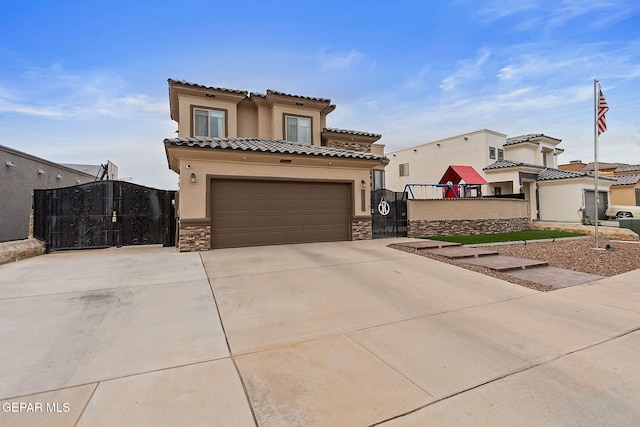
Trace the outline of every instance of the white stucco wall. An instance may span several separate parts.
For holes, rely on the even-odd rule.
[[[592,177],[574,179],[565,179],[550,181],[538,181],[540,205],[540,220],[545,221],[574,222],[581,222],[581,217],[578,210],[584,207],[584,200],[583,196],[584,190],[594,190],[594,182]],[[599,191],[608,191],[613,181],[608,181],[600,180],[598,187]]]
[[[558,163],[557,156],[562,153],[562,150],[556,150],[556,143],[547,142],[544,140],[540,140],[533,142],[527,142],[504,147],[505,151],[505,159],[513,161],[527,163],[537,165],[544,165],[543,155],[547,157],[547,167],[556,168]]]
[[[542,165],[541,158],[542,157],[538,155],[540,150],[537,144],[524,143],[505,147],[505,159],[517,162],[529,163],[530,164]]]
[[[488,180],[482,169],[498,159],[489,159],[489,147],[495,147],[496,151],[502,148],[506,140],[506,135],[488,130],[481,130],[400,150],[387,153],[390,163],[386,167],[386,187],[394,191],[402,191],[407,183],[420,184],[433,184],[438,182],[449,165],[458,165],[471,166],[482,176]],[[399,177],[399,164],[409,163],[409,176]],[[486,186],[482,187],[483,194],[487,191]]]

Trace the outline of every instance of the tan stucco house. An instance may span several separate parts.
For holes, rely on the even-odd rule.
[[[599,176],[613,178],[617,180],[610,188],[610,198],[609,203],[615,205],[640,206],[640,165],[634,165],[623,163],[616,163],[598,162],[598,169]],[[560,169],[594,173],[595,169],[595,162],[585,164],[578,159],[567,164],[559,165]]]
[[[613,177],[617,179],[611,188],[611,204],[614,205],[640,206],[640,165],[621,165],[615,169]]]
[[[169,168],[179,174],[178,217],[178,248],[183,251],[258,245],[366,239],[371,239],[370,192],[373,187],[384,185],[384,168],[388,161],[384,155],[384,146],[376,143],[382,136],[372,133],[330,128],[326,127],[326,117],[336,108],[329,99],[295,95],[269,90],[265,94],[207,86],[169,79],[170,117],[178,123],[178,137],[164,140]]]
[[[485,129],[387,153],[390,160],[386,173],[388,187],[395,191],[402,191],[407,184],[436,184],[449,165],[465,165],[473,167],[489,183],[482,186],[482,195],[499,196],[519,194],[528,202],[529,219],[536,220],[578,222],[583,209],[590,218],[594,218],[595,202],[591,203],[595,196],[593,177],[587,173],[558,169],[557,157],[565,151],[558,147],[562,140],[541,134],[529,134],[508,138],[506,134]],[[615,182],[605,177],[599,184],[601,217],[608,201],[609,187]]]

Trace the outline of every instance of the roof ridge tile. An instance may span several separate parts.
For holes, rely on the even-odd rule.
[[[388,160],[384,156],[352,150],[320,146],[306,145],[280,140],[274,140],[257,138],[249,137],[251,138],[217,137],[212,138],[206,137],[178,137],[176,138],[166,138],[164,141],[165,145],[183,146],[218,149],[224,149],[289,154],[319,156],[374,160]]]

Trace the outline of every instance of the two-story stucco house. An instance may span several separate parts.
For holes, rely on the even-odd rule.
[[[388,161],[384,155],[384,146],[376,143],[381,136],[373,133],[327,128],[326,117],[336,108],[329,99],[295,95],[269,90],[265,94],[207,86],[169,79],[170,117],[178,123],[178,137],[164,140],[169,168],[179,174],[178,217],[178,248],[183,251],[258,245],[365,239],[371,239],[370,190],[384,182],[384,168]]]
[[[591,219],[595,218],[595,194],[593,177],[586,173],[558,169],[557,157],[565,151],[558,147],[562,140],[541,134],[530,134],[509,138],[504,134],[485,129],[440,140],[388,153],[390,162],[386,170],[387,186],[394,191],[403,191],[406,184],[432,184],[437,182],[450,165],[472,166],[488,183],[482,187],[482,194],[498,196],[514,194],[521,194],[529,203],[529,218],[551,221],[580,222],[582,209]],[[608,201],[609,186],[616,181],[605,178],[599,182],[600,203],[599,208],[599,218],[604,217],[604,208]]]

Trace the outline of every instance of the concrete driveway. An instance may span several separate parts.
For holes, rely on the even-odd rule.
[[[636,425],[640,420],[640,331],[640,271],[548,293],[541,293],[463,269],[385,247],[387,240],[230,249],[181,254],[170,248],[146,247],[55,253],[0,267],[0,425],[221,425],[226,426],[349,425]]]

